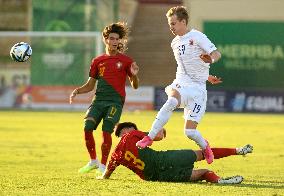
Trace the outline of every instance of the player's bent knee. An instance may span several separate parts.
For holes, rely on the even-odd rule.
[[[92,118],[86,118],[85,121],[84,130],[87,131],[93,131],[95,128],[95,120]]]
[[[164,107],[165,107],[169,110],[173,111],[178,105],[178,100],[174,97],[168,97],[168,98],[165,104],[164,103]]]
[[[206,169],[195,169],[197,170],[193,170],[190,178],[190,181],[197,181],[205,179],[203,177],[203,175],[206,173],[211,171],[207,169]]]
[[[187,137],[191,139],[194,139],[195,137],[195,135],[196,129],[185,129],[184,132]]]

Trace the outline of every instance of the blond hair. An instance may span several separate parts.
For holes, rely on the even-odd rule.
[[[180,21],[184,19],[186,22],[187,25],[189,20],[189,15],[187,10],[186,7],[182,6],[175,6],[177,7],[173,7],[168,10],[167,15],[166,13],[167,18],[172,17],[174,15],[176,15],[178,20]]]

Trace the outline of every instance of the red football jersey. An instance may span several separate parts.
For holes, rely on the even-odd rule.
[[[104,54],[93,59],[91,64],[89,73],[89,77],[95,78],[98,81],[96,91],[96,99],[106,100],[110,100],[117,99],[117,97],[120,97],[124,103],[126,94],[125,91],[126,80],[127,76],[132,77],[131,70],[131,64],[134,62],[131,58],[123,54],[119,53],[115,56],[111,56]]]
[[[139,158],[138,148],[136,146],[136,142],[137,142],[143,138],[146,134],[146,133],[136,130],[135,130],[123,135],[120,141],[113,152],[110,160],[108,164],[108,170],[113,171],[116,167],[120,165],[120,164],[128,168],[138,175],[139,175],[140,178],[144,179],[144,175],[143,172],[145,165],[145,163],[141,160]]]

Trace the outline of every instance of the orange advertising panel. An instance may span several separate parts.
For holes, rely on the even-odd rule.
[[[76,87],[77,86],[32,86],[30,94],[31,94],[31,98],[33,103],[46,103],[53,104],[51,103],[58,104],[64,104],[69,103],[69,97],[71,93]],[[90,104],[94,94],[92,91],[91,93],[77,95],[75,99],[75,104]]]
[[[87,109],[91,102],[95,93],[94,91],[86,94],[80,94],[76,96],[73,103],[69,105],[69,97],[71,93],[77,86],[31,86],[27,88],[23,95],[23,99],[22,106],[23,108],[27,108],[42,109],[42,108],[49,109],[79,109],[79,110],[83,109]],[[126,87],[126,91],[127,95],[124,107],[124,110],[130,110],[128,111],[139,110],[153,110],[154,106],[153,105],[154,87],[140,87],[139,89],[135,90],[129,87]]]

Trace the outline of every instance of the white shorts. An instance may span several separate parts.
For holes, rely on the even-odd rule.
[[[207,91],[204,85],[197,84],[187,85],[182,85],[177,82],[174,81],[173,83],[165,88],[166,93],[167,93],[167,89],[171,88],[176,90],[180,93],[181,97],[181,101],[180,108],[184,108],[184,119],[186,120],[190,120],[194,121],[198,123],[200,122],[204,114],[206,109],[207,97]]]

